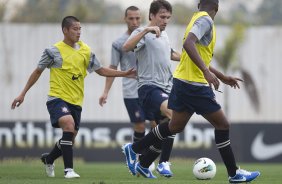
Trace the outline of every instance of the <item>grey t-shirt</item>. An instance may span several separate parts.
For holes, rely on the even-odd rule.
[[[126,52],[122,51],[122,47],[125,42],[129,37],[128,33],[124,33],[124,34],[112,43],[111,63],[111,65],[112,65],[117,67],[120,63],[120,69],[123,71],[129,70],[131,68],[136,68],[136,57],[134,52],[130,51],[131,52]],[[126,98],[138,98],[137,87],[137,81],[136,79],[123,77],[122,81],[123,87],[123,97]]]
[[[162,30],[160,37],[156,38],[156,34],[151,33],[147,33],[139,42],[134,50],[137,58],[138,85],[139,88],[144,85],[154,85],[164,90],[168,93],[170,93],[172,85],[172,81],[171,60],[171,48],[169,40],[166,32]],[[131,35],[129,39],[131,38],[143,30],[144,30],[144,26],[135,30]]]
[[[213,36],[212,28],[213,26],[213,20],[208,16],[203,16],[196,20],[190,32],[194,33],[197,38],[198,38],[199,42],[199,44],[206,46],[209,45],[212,40]]]

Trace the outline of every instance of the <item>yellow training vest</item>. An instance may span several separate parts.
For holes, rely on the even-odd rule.
[[[61,68],[50,68],[50,90],[48,95],[60,98],[65,101],[72,104],[82,106],[84,95],[84,79],[87,74],[87,68],[89,64],[91,51],[89,47],[84,43],[80,41],[76,43],[78,43],[80,47],[78,50],[75,49],[61,41],[53,45],[59,50],[62,60],[62,64]]]
[[[174,73],[174,78],[176,78],[193,82],[206,83],[208,83],[207,82],[201,70],[194,63],[184,49],[182,49],[182,52],[180,62],[177,67],[175,72]],[[207,67],[209,67],[213,54],[215,44],[216,40],[216,32],[214,24],[213,27],[212,39],[211,43],[207,46],[201,45],[200,44],[196,42],[196,48],[200,56],[204,62]],[[207,12],[202,11],[200,12],[194,13],[194,14],[191,20],[186,29],[183,40],[183,45],[189,33],[193,26],[195,21],[199,18],[203,16],[209,16]]]

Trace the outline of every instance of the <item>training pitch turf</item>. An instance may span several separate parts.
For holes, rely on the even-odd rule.
[[[124,163],[85,163],[79,160],[75,160],[75,171],[80,174],[81,178],[77,179],[63,179],[63,171],[62,162],[60,159],[56,164],[56,178],[49,178],[45,176],[44,168],[42,162],[29,159],[26,160],[8,160],[0,161],[0,184],[73,184],[146,184],[152,183],[153,184],[228,184],[227,180],[226,171],[223,164],[216,163],[217,167],[217,175],[211,180],[206,180],[202,181],[194,178],[192,172],[192,167],[193,163],[191,160],[181,159],[173,159],[171,167],[174,173],[174,177],[169,179],[159,176],[154,170],[154,174],[159,178],[155,179],[146,179],[141,177],[137,178],[130,175]],[[281,172],[282,168],[282,164],[266,164],[262,163],[260,164],[240,164],[241,168],[249,170],[258,170],[261,172],[261,176],[251,183],[258,184],[282,184],[282,176]]]

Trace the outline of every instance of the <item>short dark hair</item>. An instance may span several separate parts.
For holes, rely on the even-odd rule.
[[[72,24],[74,22],[80,22],[79,19],[73,16],[67,16],[65,17],[64,17],[62,21],[62,26],[61,24],[62,27],[62,31],[63,29],[64,28],[69,28]]]
[[[138,11],[140,9],[138,7],[134,6],[128,6],[130,7],[126,8],[125,13],[125,17],[127,17],[128,10],[134,11]]]
[[[219,4],[219,0],[200,0],[200,4],[204,5],[209,4]]]
[[[151,20],[150,15],[151,14],[156,15],[159,11],[161,9],[165,9],[171,13],[172,13],[172,7],[170,3],[168,1],[164,0],[153,0],[153,1],[150,6],[149,15],[149,20]]]

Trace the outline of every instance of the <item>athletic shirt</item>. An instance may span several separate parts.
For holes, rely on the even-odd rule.
[[[87,75],[87,71],[90,73],[101,68],[101,65],[92,52],[91,53],[90,47],[81,41],[77,42],[76,45],[78,48],[76,49],[66,44],[62,40],[50,48],[45,49],[41,58],[38,64],[38,68],[43,69],[47,67],[50,68],[50,80],[49,99],[59,98],[67,102],[75,105],[82,106],[84,95],[84,79]]]
[[[138,87],[145,85],[153,85],[158,87],[162,89],[168,93],[170,93],[172,85],[172,76],[170,59],[171,57],[171,48],[169,40],[166,32],[162,30],[160,37],[156,38],[156,34],[148,33],[139,41],[134,50],[137,58]],[[135,30],[131,35],[129,39],[145,29],[146,28],[142,27]]]
[[[213,56],[214,48],[216,40],[216,32],[215,27],[211,18],[207,12],[202,11],[194,14],[190,22],[187,27],[184,35],[183,42],[184,43],[190,31],[200,40],[196,44],[196,48],[205,65],[209,67],[211,60]],[[183,48],[182,51],[180,62],[178,65],[174,74],[174,77],[185,81],[191,82],[202,83],[206,84],[207,82],[201,70],[196,66],[187,53]]]
[[[111,63],[112,66],[116,66],[117,67],[120,63],[120,69],[123,71],[129,70],[131,68],[136,68],[136,57],[134,52],[130,51],[131,52],[126,52],[122,51],[122,47],[125,42],[129,37],[128,33],[124,33],[124,34],[112,43]],[[122,79],[123,91],[123,97],[126,98],[138,98],[138,94],[137,90],[138,88],[136,79],[123,77]]]

